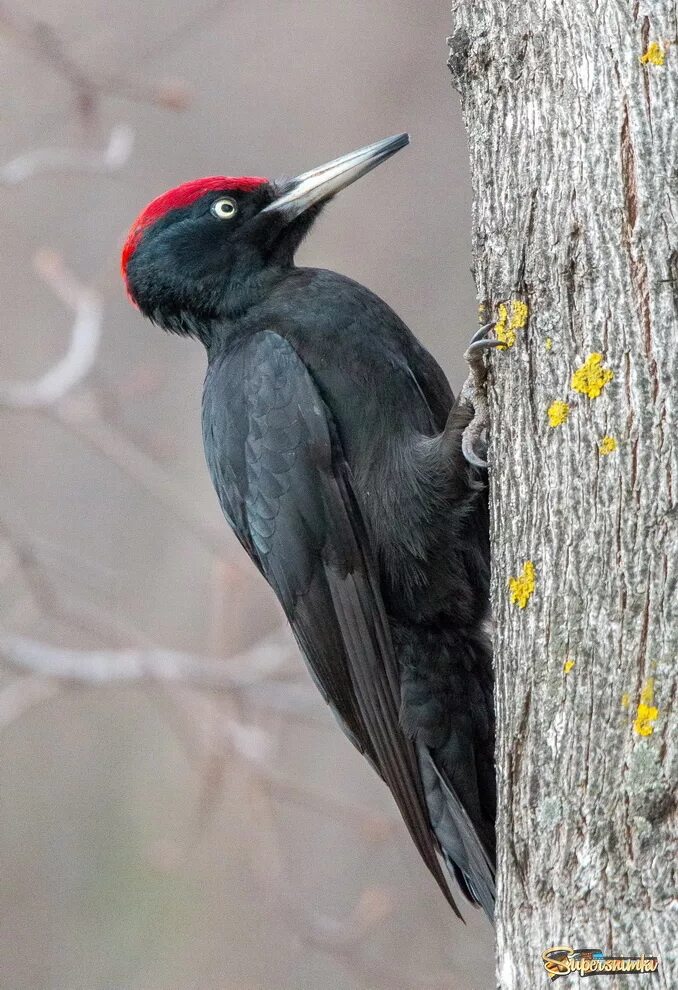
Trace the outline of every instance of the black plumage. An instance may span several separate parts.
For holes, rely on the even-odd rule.
[[[278,596],[314,679],[347,734],[389,786],[419,852],[455,910],[439,856],[453,870],[465,895],[492,916],[494,897],[494,728],[491,657],[487,637],[489,561],[486,489],[481,471],[465,462],[460,437],[470,418],[469,406],[456,404],[442,370],[391,309],[370,291],[337,273],[294,267],[294,252],[326,198],[404,144],[403,137],[370,147],[281,186],[253,180],[223,180],[184,203],[179,189],[170,194],[169,207],[137,225],[124,264],[129,293],[144,314],[171,331],[197,336],[207,347],[208,365],[203,398],[203,438],[209,470],[223,510],[238,539]],[[221,198],[235,205],[229,218],[215,216],[214,203]]]

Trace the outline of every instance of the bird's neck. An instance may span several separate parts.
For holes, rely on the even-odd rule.
[[[233,271],[224,285],[219,315],[233,321],[237,321],[255,307],[264,303],[278,284],[286,278],[289,273],[289,267],[276,266],[271,265],[255,271],[246,268],[243,272]]]
[[[197,295],[201,305],[195,305],[196,295],[194,291],[185,297],[181,291],[165,295],[160,305],[153,308],[148,314],[153,321],[169,332],[184,336],[189,336],[201,341],[209,351],[236,333],[238,325],[253,309],[264,304],[276,286],[287,277],[292,269],[276,266],[272,266],[256,271],[232,271],[226,276],[215,276],[206,281]]]

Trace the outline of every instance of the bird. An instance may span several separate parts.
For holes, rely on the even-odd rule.
[[[207,465],[223,513],[240,543],[278,597],[312,677],[345,733],[390,789],[415,846],[453,911],[463,919],[450,878],[455,877],[463,896],[493,919],[495,892],[495,786],[492,652],[489,637],[489,526],[486,463],[462,442],[473,422],[473,403],[463,391],[456,401],[442,368],[389,306],[367,288],[336,272],[295,265],[295,253],[327,202],[410,142],[405,132],[374,143],[288,180],[217,175],[186,182],[156,197],[134,221],[122,251],[122,273],[128,296],[144,317],[165,330],[203,343],[208,359],[202,399],[202,432]],[[484,348],[495,344],[482,329],[467,353],[477,361]]]

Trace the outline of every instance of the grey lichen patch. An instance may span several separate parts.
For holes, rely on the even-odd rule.
[[[560,824],[563,819],[563,809],[562,800],[556,796],[543,798],[537,810],[537,816],[540,826],[550,829]]]
[[[643,821],[642,830],[647,830],[649,824],[660,820],[672,809],[671,789],[663,771],[658,749],[650,740],[640,739],[635,745],[630,757],[624,783],[634,821]]]
[[[634,747],[629,760],[626,781],[630,786],[630,790],[639,790],[645,787],[650,783],[658,779],[661,772],[661,765],[656,748],[649,744],[639,744]]]
[[[651,834],[652,832],[652,826],[649,820],[640,814],[632,815],[632,822],[636,840],[642,847]]]

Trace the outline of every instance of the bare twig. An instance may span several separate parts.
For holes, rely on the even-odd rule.
[[[45,147],[26,152],[8,161],[0,167],[0,183],[8,185],[16,185],[36,175],[48,172],[69,170],[99,173],[113,172],[123,167],[129,160],[134,145],[134,132],[128,125],[118,125],[112,129],[108,143],[104,149],[100,151],[85,149],[76,150],[67,148]]]
[[[188,104],[188,90],[183,82],[169,82],[149,83],[132,81],[127,75],[114,73],[99,73],[83,68],[68,52],[63,42],[53,27],[44,21],[25,14],[12,11],[0,3],[0,27],[37,58],[50,67],[67,82],[75,94],[77,109],[84,123],[90,124],[96,116],[100,99],[105,95],[116,96],[150,103],[174,110],[184,110]]]
[[[67,545],[49,540],[35,532],[30,532],[30,538],[10,536],[10,527],[4,523],[3,518],[7,510],[2,504],[0,520],[0,534],[4,534],[8,544],[8,555],[5,567],[22,565],[21,544],[30,543],[34,557],[47,567],[52,567],[65,576],[78,578],[82,581],[84,576],[89,584],[92,579],[113,580],[118,576],[119,572],[117,568],[110,567],[99,560],[89,559]],[[0,563],[0,582],[9,575],[3,571]],[[22,524],[20,533],[27,533],[26,527]],[[3,487],[0,483],[0,495]],[[11,528],[16,532],[16,526]]]
[[[0,534],[7,548],[0,565],[9,576],[15,568],[20,568],[35,604],[44,613],[55,615],[67,623],[107,639],[111,636],[136,646],[138,650],[70,651],[30,641],[20,641],[14,665],[38,673],[84,683],[103,683],[109,680],[143,681],[156,680],[168,684],[192,684],[189,670],[198,671],[198,687],[236,691],[240,702],[274,710],[283,715],[297,717],[317,707],[317,696],[307,678],[302,677],[296,645],[286,625],[264,637],[247,650],[224,661],[199,658],[160,649],[151,639],[124,619],[92,602],[75,598],[63,587],[63,582],[54,583],[40,564],[39,541],[19,518],[11,528],[0,516]],[[71,552],[53,547],[58,559],[62,552],[81,572],[88,564]],[[3,640],[0,627],[0,651],[6,647],[8,662],[13,663],[10,637]]]
[[[202,31],[228,7],[228,0],[209,0],[202,8],[191,4],[190,12],[184,20],[178,22],[165,33],[156,33],[151,41],[128,54],[119,64],[123,70],[130,66],[138,66],[144,62],[161,56],[166,59],[179,44],[184,44],[196,33]]]
[[[240,692],[271,676],[288,663],[293,645],[287,633],[276,633],[229,661],[224,661],[163,649],[96,650],[90,651],[55,647],[29,638],[0,633],[0,651],[9,665],[31,674],[92,685],[151,681],[174,682],[201,688]]]
[[[63,358],[54,365],[41,377],[32,381],[0,383],[0,404],[15,408],[33,408],[47,406],[62,398],[89,373],[95,361],[100,341],[103,316],[103,305],[98,293],[80,283],[64,264],[58,253],[42,250],[35,255],[34,264],[38,273],[65,305],[72,309],[75,315],[69,348]]]
[[[19,524],[19,534],[0,517],[0,534],[6,542],[8,551],[7,564],[8,568],[19,568],[29,591],[31,601],[41,612],[54,616],[69,625],[102,637],[105,642],[112,636],[119,641],[145,647],[154,646],[145,635],[128,620],[118,616],[109,609],[104,609],[93,602],[74,597],[65,590],[63,581],[54,582],[41,564],[40,553],[40,538],[28,533],[26,527]],[[54,547],[57,558],[56,568],[63,574],[68,574],[68,567],[63,566],[65,561],[70,561],[72,567],[77,567],[80,575],[89,568],[89,564],[74,553],[61,548]]]
[[[158,500],[171,510],[210,553],[218,554],[227,552],[231,544],[226,525],[211,524],[202,512],[193,495],[181,489],[174,478],[159,464],[134,442],[113,425],[102,419],[98,412],[96,394],[80,389],[77,394],[69,395],[49,409],[50,413],[67,428],[121,470],[144,491]]]

